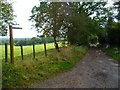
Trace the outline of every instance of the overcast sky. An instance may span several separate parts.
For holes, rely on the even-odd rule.
[[[33,37],[37,36],[37,32],[35,30],[31,29],[32,22],[28,20],[30,15],[31,15],[31,11],[34,6],[38,4],[39,4],[39,0],[11,0],[11,2],[15,2],[13,4],[14,13],[17,17],[16,16],[16,21],[22,28],[22,30],[17,29],[13,29],[13,37],[16,38],[22,38],[29,37]],[[110,7],[112,3],[111,0],[108,0],[109,4]],[[7,38],[9,38],[9,34],[8,32]]]
[[[39,0],[10,0],[15,3],[13,3],[14,14],[17,16],[16,19],[15,19],[18,24],[21,24],[18,26],[22,27],[21,31],[20,29],[13,29],[13,37],[16,38],[20,38],[31,37],[35,37],[37,35],[36,31],[31,29],[32,25],[31,27],[32,24],[31,21],[28,20],[30,15],[31,15],[31,11],[34,6],[38,4],[39,4]],[[7,36],[8,38],[9,36],[9,31]]]

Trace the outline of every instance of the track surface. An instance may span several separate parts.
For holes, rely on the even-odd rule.
[[[118,76],[118,69],[119,69],[118,65],[114,60],[109,57],[103,52],[99,49],[91,48],[86,55],[84,59],[79,61],[74,68],[67,72],[66,72],[59,74],[55,77],[53,77],[41,83],[34,84],[29,87],[31,88],[118,88],[119,85],[118,84],[119,77]]]

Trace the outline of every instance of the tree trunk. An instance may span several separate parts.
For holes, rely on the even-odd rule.
[[[57,27],[57,23],[56,25],[57,20],[57,16],[56,5],[58,4],[54,4],[53,9],[54,7],[54,13],[53,11],[54,15],[54,21],[53,28],[54,26],[53,31],[54,43],[55,47],[58,52],[60,52],[58,44],[56,40],[57,34],[57,29],[58,31]]]
[[[54,44],[57,51],[60,52],[58,44],[56,40],[56,36],[54,36]]]

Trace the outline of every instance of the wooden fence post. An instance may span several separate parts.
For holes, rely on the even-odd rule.
[[[35,59],[35,44],[33,42],[33,59]]]
[[[22,44],[20,45],[21,49],[21,57],[23,61],[23,48]]]
[[[5,43],[5,62],[8,62],[8,54],[7,43]]]
[[[11,63],[14,64],[14,53],[13,40],[12,27],[12,25],[9,25],[9,29],[10,37],[10,55]]]

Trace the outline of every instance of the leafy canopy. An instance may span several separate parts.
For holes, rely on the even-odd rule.
[[[8,1],[2,0],[0,4],[1,4],[0,7],[0,21],[1,19],[0,26],[0,35],[4,36],[7,35],[8,26],[11,22],[12,24],[16,22],[14,21],[15,15],[13,13],[14,11],[12,7],[12,4],[7,2]]]

